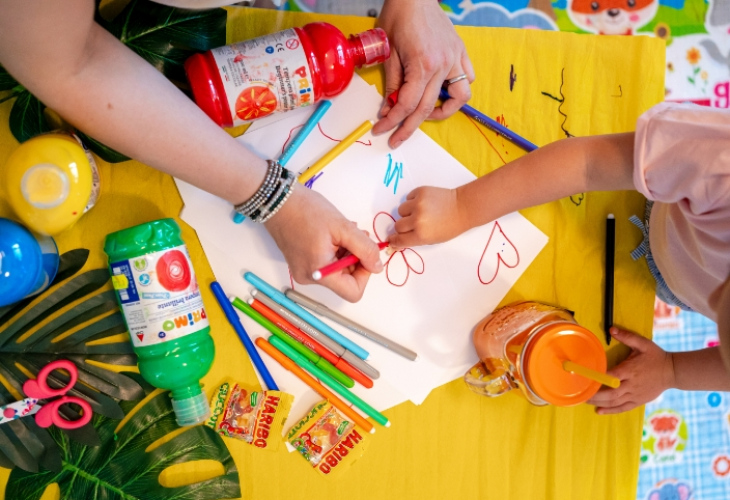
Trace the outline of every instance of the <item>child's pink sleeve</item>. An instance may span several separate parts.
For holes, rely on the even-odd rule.
[[[696,215],[704,214],[717,209],[730,210],[730,111],[688,104],[662,103],[650,109],[639,118],[636,129],[634,160],[634,182],[636,189],[652,200],[668,203],[680,203],[684,210]]]

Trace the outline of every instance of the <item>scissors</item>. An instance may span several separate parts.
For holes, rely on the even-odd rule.
[[[0,424],[19,418],[34,415],[36,422],[40,427],[45,428],[55,425],[63,429],[76,429],[85,425],[91,420],[92,412],[90,404],[81,398],[65,395],[75,384],[78,378],[78,372],[75,364],[67,360],[59,360],[50,363],[40,370],[37,379],[27,380],[23,385],[23,391],[28,398],[0,407]],[[69,372],[70,380],[68,384],[58,389],[54,389],[48,386],[47,379],[51,372],[61,369]],[[59,413],[60,406],[71,403],[78,405],[82,410],[81,418],[74,420],[68,420]],[[52,398],[62,396],[43,405],[38,404],[38,400]]]

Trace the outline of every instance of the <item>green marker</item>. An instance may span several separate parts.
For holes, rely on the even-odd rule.
[[[380,424],[386,427],[390,427],[390,423],[387,418],[356,395],[336,382],[334,379],[291,348],[277,337],[273,336],[269,338],[269,342],[284,354],[313,375],[318,378],[341,396],[361,410]]]
[[[290,336],[254,309],[247,303],[239,299],[234,299],[233,306],[250,317],[274,335],[278,339],[282,341],[292,348],[343,385],[349,388],[354,387],[354,381],[329,362]]]

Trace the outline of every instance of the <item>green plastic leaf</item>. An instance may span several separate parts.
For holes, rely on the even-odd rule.
[[[185,77],[183,65],[186,59],[194,53],[225,45],[226,11],[222,9],[202,10],[186,10],[169,7],[145,0],[132,0],[123,11],[110,22],[102,21],[102,25],[132,50],[142,57],[173,81],[185,82]]]
[[[110,499],[129,500],[206,500],[240,497],[239,475],[234,462],[221,437],[206,426],[191,427],[171,440],[146,452],[150,445],[178,428],[175,420],[168,393],[161,393],[136,411],[115,435],[114,431],[119,422],[101,416],[94,419],[101,441],[101,446],[91,448],[69,441],[63,433],[52,427],[50,434],[63,453],[62,467],[59,472],[44,471],[32,473],[16,468],[11,472],[5,491],[5,498],[12,499],[38,500],[49,485],[57,483],[62,498],[92,500]],[[167,467],[198,460],[215,460],[222,464],[224,472],[221,476],[180,487],[168,488],[160,485],[159,476]],[[135,404],[126,402],[121,404],[127,413]]]
[[[24,89],[17,97],[10,112],[9,123],[10,130],[15,138],[21,143],[39,134],[50,131],[50,129],[44,117],[43,112],[46,106],[28,91]]]
[[[89,402],[95,414],[120,420],[124,415],[118,401],[140,399],[145,393],[134,377],[87,363],[87,361],[132,367],[136,365],[136,357],[128,340],[92,345],[87,344],[126,332],[126,326],[109,283],[110,275],[107,269],[82,270],[88,258],[88,250],[78,249],[63,254],[58,274],[51,287],[38,297],[30,298],[0,310],[0,374],[15,391],[22,394],[22,385],[28,379],[27,372],[34,377],[49,362],[60,359],[68,359],[78,367],[80,381],[68,392]],[[41,465],[50,470],[61,470],[61,452],[46,430],[37,426],[33,417],[26,417],[0,426],[0,467],[10,463],[28,471],[37,471]],[[67,437],[88,445],[100,444],[99,437],[91,424],[78,429],[64,432]],[[0,383],[0,406],[16,401],[9,388]],[[53,372],[48,383],[57,386],[67,385],[68,377],[60,372]],[[68,419],[76,419],[79,415],[75,406],[63,405],[60,411]]]
[[[129,160],[130,158],[122,154],[91,137],[77,130],[77,135],[81,138],[82,142],[94,153],[103,160],[112,163],[117,163]]]

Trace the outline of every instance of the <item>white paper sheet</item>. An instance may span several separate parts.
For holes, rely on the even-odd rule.
[[[359,323],[419,353],[419,359],[413,363],[344,328],[330,324],[371,353],[369,360],[382,374],[371,390],[358,389],[357,393],[381,411],[408,398],[419,405],[432,389],[461,376],[477,359],[470,341],[473,327],[495,307],[547,242],[547,237],[517,212],[463,234],[441,245],[417,248],[393,255],[389,264],[390,282],[385,272],[371,277],[362,301],[351,305],[323,287],[296,285],[296,289]],[[413,188],[423,185],[454,187],[473,180],[475,176],[420,130],[395,151],[387,147],[387,136],[366,135],[360,140],[368,145],[356,143],[326,167],[312,187],[330,200],[345,216],[384,241],[387,235],[388,215],[377,215],[378,230],[372,230],[377,213],[386,212],[397,218],[397,208]],[[290,284],[287,263],[264,228],[248,221],[238,226],[231,221],[231,205],[183,182],[177,181],[185,206],[181,217],[197,231],[214,272],[226,291],[247,298],[251,287],[240,276],[250,270],[281,290]],[[333,107],[321,121],[322,131],[333,138],[342,138],[366,119],[374,119],[382,100],[376,90],[357,77],[348,90],[333,100]],[[299,113],[271,123],[262,123],[239,139],[263,158],[277,158],[292,129],[304,122],[309,114]],[[290,161],[288,168],[301,172],[335,144],[316,129]],[[307,390],[272,361],[269,365],[275,380],[285,380],[299,398]],[[263,334],[263,330],[249,321],[244,325],[255,335]],[[411,268],[405,281],[406,259]]]

